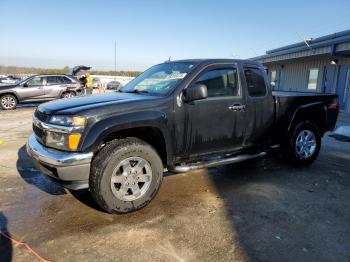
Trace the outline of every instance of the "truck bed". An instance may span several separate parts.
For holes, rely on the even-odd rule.
[[[278,130],[288,130],[289,125],[293,122],[293,120],[296,116],[299,110],[305,107],[309,106],[315,110],[309,111],[310,117],[310,121],[319,121],[325,127],[324,130],[329,131],[334,130],[339,109],[338,96],[334,94],[324,94],[312,92],[305,92],[283,91],[274,91],[272,92],[275,103],[275,127],[276,133],[274,133],[274,136],[280,138],[285,134],[278,133]],[[323,114],[319,112],[325,112]]]

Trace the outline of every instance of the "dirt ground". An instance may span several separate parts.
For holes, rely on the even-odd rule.
[[[25,142],[31,131],[31,118],[34,108],[21,108],[14,111],[0,111],[0,167],[0,223],[1,231],[29,244],[38,254],[50,261],[257,261],[350,261],[350,143],[337,141],[325,135],[320,156],[310,168],[296,168],[288,164],[281,156],[274,154],[264,159],[234,166],[229,166],[176,175],[167,173],[159,194],[149,206],[135,213],[123,215],[110,215],[103,212],[93,203],[88,192],[71,193],[56,185],[35,170],[25,151]],[[0,235],[0,261],[39,261],[22,245],[16,245]]]

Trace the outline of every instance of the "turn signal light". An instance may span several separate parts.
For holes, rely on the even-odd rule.
[[[71,150],[76,150],[78,147],[80,141],[81,135],[82,134],[70,134],[68,138],[68,148]]]

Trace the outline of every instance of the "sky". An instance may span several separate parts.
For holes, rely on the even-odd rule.
[[[30,66],[46,68],[60,68],[82,64],[90,66],[97,70],[114,70],[114,45],[116,40],[117,52],[117,70],[144,70],[153,65],[169,59],[174,60],[192,58],[249,58],[263,54],[268,50],[301,41],[306,38],[315,37],[350,29],[350,0],[295,0],[291,1],[269,0],[262,1],[254,0],[247,1],[221,0],[162,0],[95,1],[65,0],[48,1],[30,0],[0,0],[0,65]]]

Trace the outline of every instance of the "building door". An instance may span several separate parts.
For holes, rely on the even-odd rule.
[[[338,78],[337,85],[337,93],[339,97],[340,109],[342,110],[346,110],[347,100],[349,99],[350,83],[350,65],[340,65]]]
[[[324,74],[323,87],[324,93],[333,93],[333,87],[336,74],[336,66],[334,65],[326,65],[325,68]]]
[[[279,71],[279,77],[278,86],[278,90],[285,90],[284,85],[285,70],[286,69],[282,66]]]

